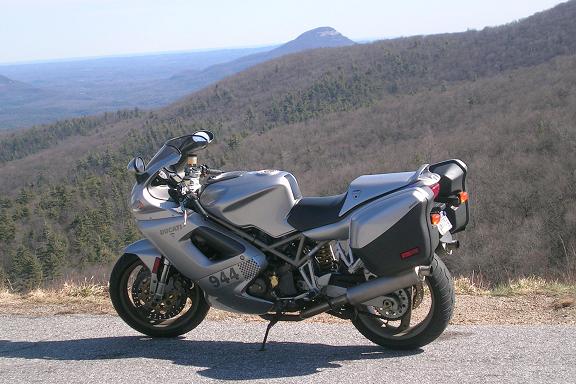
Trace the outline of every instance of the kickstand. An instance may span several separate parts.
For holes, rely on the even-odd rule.
[[[265,347],[269,333],[270,329],[279,322],[281,315],[281,313],[277,313],[274,317],[269,323],[266,329],[265,335],[259,351],[265,351],[266,349]]]

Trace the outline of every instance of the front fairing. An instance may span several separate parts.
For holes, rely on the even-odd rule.
[[[152,177],[157,173],[163,168],[168,168],[172,167],[180,162],[182,158],[182,153],[176,148],[167,144],[165,144],[155,155],[150,161],[147,166],[146,173],[149,176],[145,179],[147,180]]]
[[[158,187],[155,188],[151,186],[152,181],[157,175],[159,171],[165,168],[172,168],[181,161],[182,155],[179,150],[171,146],[165,144],[150,161],[144,174],[138,176],[132,190],[129,203],[133,214],[137,220],[148,220],[181,215],[179,204],[162,197],[158,194],[161,192],[154,189],[162,189]]]

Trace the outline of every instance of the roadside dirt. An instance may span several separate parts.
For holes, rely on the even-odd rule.
[[[542,295],[501,297],[497,296],[480,296],[458,295],[456,301],[456,309],[451,323],[456,324],[560,324],[576,325],[576,308],[573,304],[569,306],[558,308],[558,302],[564,301],[574,303],[574,299],[570,297],[553,297]]]
[[[505,297],[485,295],[469,295],[461,294],[457,296],[455,312],[451,324],[563,324],[576,325],[576,311],[575,298],[571,296],[554,296],[538,295]],[[104,314],[112,315],[116,314],[106,295],[86,297],[68,297],[64,298],[53,295],[39,293],[26,296],[20,296],[7,293],[0,293],[0,315],[46,316],[72,314]],[[239,315],[212,309],[207,317],[214,320],[220,320],[234,318],[241,318],[247,321],[264,321],[256,316]],[[319,315],[307,321],[324,322],[339,322],[346,321],[327,315]]]

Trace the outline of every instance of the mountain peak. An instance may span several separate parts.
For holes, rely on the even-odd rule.
[[[208,68],[199,73],[188,71],[182,72],[171,77],[171,80],[175,80],[184,85],[189,89],[193,87],[197,89],[222,78],[236,73],[259,63],[277,58],[288,54],[292,54],[318,48],[337,47],[347,46],[357,44],[341,34],[332,27],[319,27],[303,33],[296,38],[270,51],[258,53],[242,57],[227,63],[218,64]]]
[[[299,35],[297,39],[309,37],[315,37],[324,38],[332,36],[339,36],[344,37],[338,31],[331,27],[325,26],[327,27],[319,27],[305,32],[300,35]]]
[[[346,46],[356,44],[354,42],[343,35],[332,27],[324,26],[326,27],[320,27],[304,32],[295,39],[276,49],[285,53],[297,52],[309,49],[331,47],[335,47]]]

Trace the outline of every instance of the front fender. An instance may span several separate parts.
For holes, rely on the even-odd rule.
[[[133,254],[140,258],[149,270],[152,271],[155,263],[156,259],[162,257],[162,255],[150,241],[146,239],[142,239],[131,244],[124,249],[124,254]]]

